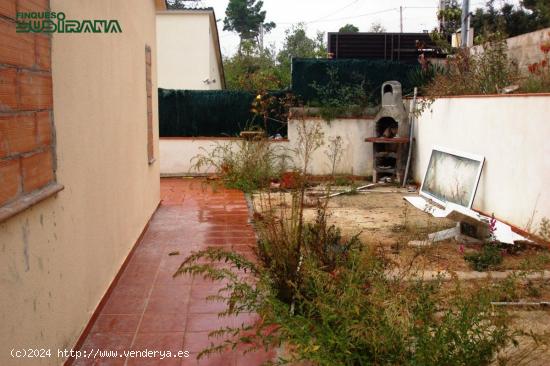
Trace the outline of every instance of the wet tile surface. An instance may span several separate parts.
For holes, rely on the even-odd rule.
[[[250,255],[255,241],[255,234],[248,222],[247,204],[242,192],[206,186],[201,179],[161,179],[161,191],[162,203],[150,222],[149,227],[134,252],[81,347],[82,351],[93,352],[97,350],[136,351],[161,351],[166,352],[189,351],[190,358],[170,358],[158,353],[153,357],[95,357],[75,361],[72,365],[188,365],[253,366],[262,364],[274,356],[273,352],[259,352],[247,354],[238,349],[198,360],[198,353],[213,342],[217,344],[221,340],[207,337],[209,332],[225,326],[233,326],[254,321],[255,316],[247,314],[231,319],[218,317],[218,312],[224,310],[224,304],[208,301],[204,297],[216,294],[221,285],[188,276],[172,277],[183,259],[192,252],[212,246],[221,247]]]

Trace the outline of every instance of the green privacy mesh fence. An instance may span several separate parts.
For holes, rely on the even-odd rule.
[[[257,126],[264,127],[263,119],[254,115],[251,111],[251,105],[255,95],[249,92],[225,90],[204,91],[159,89],[159,120],[161,137],[187,137],[206,136],[210,137],[229,136],[237,136],[242,130]],[[394,79],[402,83],[404,96],[411,92],[413,84],[412,77],[419,66],[381,60],[340,59],[336,60],[318,59],[294,59],[292,65],[292,92],[306,104],[315,104],[317,98],[316,91],[311,85],[315,82],[323,86],[328,80],[327,68],[336,67],[341,84],[355,84],[363,82],[370,103],[378,105],[380,101],[380,88],[383,82]],[[279,105],[270,115],[267,125],[268,135],[280,134],[285,137],[287,133],[286,124],[279,122],[285,120],[285,111]],[[270,96],[283,97],[287,91],[269,92]]]
[[[159,121],[161,137],[187,137],[206,136],[210,137],[229,136],[237,136],[242,130],[256,126],[264,127],[264,123],[262,117],[256,117],[251,111],[251,104],[255,96],[251,93],[239,91],[217,90],[210,91],[178,90],[163,89],[159,88],[158,92],[159,100]],[[273,119],[268,120],[267,129],[270,135],[280,134],[286,137],[286,125],[276,121],[278,115],[272,115]],[[271,95],[284,94],[284,91],[271,93]]]
[[[411,77],[420,66],[382,60],[346,59],[307,59],[295,58],[292,63],[292,91],[306,103],[314,103],[317,99],[317,94],[315,89],[311,86],[314,81],[321,85],[326,84],[328,80],[327,68],[333,67],[338,70],[339,81],[343,84],[355,84],[364,81],[365,89],[371,103],[376,104],[380,103],[380,87],[385,81],[396,80],[402,84],[404,94],[410,93],[413,87]]]

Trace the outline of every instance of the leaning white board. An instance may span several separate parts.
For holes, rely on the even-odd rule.
[[[447,217],[455,221],[473,220],[481,225],[487,225],[491,219],[471,209],[479,182],[484,163],[485,157],[436,146],[432,150],[430,160],[420,190],[420,196],[409,196],[403,198],[415,207],[438,218],[443,218]],[[516,241],[527,239],[513,232],[510,226],[497,220],[494,233],[495,239],[503,243],[512,244]],[[436,202],[441,208],[431,203]]]

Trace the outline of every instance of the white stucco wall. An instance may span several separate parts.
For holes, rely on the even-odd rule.
[[[532,216],[535,228],[543,217],[550,217],[550,120],[550,95],[544,96],[499,96],[446,98],[436,100],[434,104],[420,116],[415,126],[414,178],[417,182],[421,182],[430,157],[432,147],[435,145],[484,156],[485,162],[473,208],[491,214],[520,228],[525,228]]]
[[[65,187],[63,191],[0,223],[0,365],[62,365],[63,359],[58,358],[57,349],[72,349],[77,340],[160,201],[159,163],[149,164],[147,152],[147,110],[145,45],[152,48],[154,151],[158,158],[158,134],[155,41],[155,2],[124,0],[51,0],[51,11],[64,11],[69,19],[118,19],[124,32],[115,34],[68,33],[53,33],[52,41],[53,110],[57,158],[57,181]],[[10,356],[11,348],[52,349],[52,357],[15,359]]]
[[[223,146],[227,145],[237,149],[240,143],[239,139],[219,138],[161,138],[159,143],[160,155],[160,167],[161,175],[166,176],[199,175],[212,173],[215,171],[206,168],[198,170],[194,169],[192,160],[196,155],[202,155],[213,150],[217,146]],[[285,140],[276,142],[272,142],[284,149],[288,148],[288,142]]]
[[[222,89],[219,66],[216,56],[217,42],[214,42],[214,37],[211,27],[211,12],[205,11],[165,11],[157,13],[157,46],[158,68],[158,87],[168,89],[209,90]],[[207,79],[216,81],[209,83],[202,82]]]
[[[365,138],[374,136],[374,128],[375,124],[373,119],[355,119],[351,118],[341,119],[336,119],[330,122],[327,122],[318,118],[306,118],[305,123],[318,123],[324,136],[323,140],[323,144],[313,155],[311,166],[309,173],[315,175],[327,175],[331,174],[331,164],[327,154],[328,147],[331,139],[340,136],[342,140],[342,156],[339,163],[336,167],[335,174],[343,174],[361,176],[372,176],[372,161],[373,151],[372,144],[364,141]],[[290,147],[295,149],[298,139],[298,127],[301,122],[299,119],[291,119],[288,123],[288,136]]]
[[[209,84],[210,90],[218,90],[223,88],[222,83],[222,75],[219,64],[218,59],[217,52],[221,52],[218,48],[218,42],[212,30],[216,25],[215,24],[210,26],[209,29],[210,47],[209,45],[210,52],[209,54],[210,80],[215,81]]]
[[[314,153],[309,171],[310,174],[319,175],[329,175],[331,171],[331,166],[327,151],[330,139],[339,135],[342,139],[342,157],[336,169],[336,174],[342,174],[364,176],[372,176],[372,144],[364,142],[364,138],[374,136],[374,121],[370,119],[337,119],[328,123],[318,118],[309,118],[304,122],[309,124],[318,123],[323,133],[323,145]],[[197,171],[191,168],[190,159],[205,151],[211,151],[218,144],[232,144],[238,147],[238,140],[232,140],[225,138],[160,138],[160,167],[161,175],[172,175],[203,174],[211,172],[206,170]],[[292,157],[298,138],[298,126],[299,120],[290,120],[288,124],[288,141],[272,142],[286,149],[286,153]]]
[[[508,48],[508,54],[511,59],[516,62],[521,71],[527,72],[528,66],[534,63],[537,63],[544,60],[545,56],[540,47],[543,44],[550,42],[550,28],[540,30],[510,38],[506,40]],[[484,51],[482,44],[471,48],[471,52],[474,54],[478,54]]]

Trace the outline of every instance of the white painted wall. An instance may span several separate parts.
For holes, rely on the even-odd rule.
[[[210,51],[209,55],[210,79],[213,83],[209,84],[211,90],[216,90],[223,89],[222,82],[222,75],[219,64],[218,59],[217,52],[221,52],[218,48],[218,42],[213,33],[213,25],[209,29],[209,36],[210,40],[209,47]]]
[[[0,223],[0,322],[0,365],[62,365],[64,360],[58,356],[57,349],[71,349],[74,345],[160,201],[159,163],[149,164],[147,153],[147,110],[145,44],[155,51],[155,3],[151,1],[100,1],[50,0],[51,11],[64,12],[73,19],[118,19],[124,32],[118,34],[81,34],[53,33],[52,40],[53,115],[55,121],[57,181],[65,187],[63,191]],[[27,359],[10,357],[12,348],[43,348],[52,350],[52,357]],[[157,158],[158,126],[156,88],[156,59],[152,56],[154,149]]]
[[[327,153],[330,140],[338,136],[342,137],[342,156],[339,163],[336,167],[335,174],[342,174],[362,176],[372,176],[372,161],[373,151],[372,144],[364,141],[365,138],[374,136],[374,128],[375,124],[373,119],[356,119],[350,118],[338,119],[328,122],[318,118],[310,118],[305,119],[305,124],[318,123],[324,136],[323,140],[323,144],[313,155],[311,168],[308,173],[315,175],[327,175],[331,174],[331,164]],[[291,119],[288,123],[288,136],[290,147],[295,150],[299,134],[298,130],[299,126],[302,122],[298,119]]]
[[[211,11],[172,11],[157,12],[156,21],[158,72],[158,87],[168,89],[211,90],[222,89],[221,77],[221,71],[216,56],[216,51],[218,46],[211,28]],[[205,79],[216,80],[211,83],[203,83]]]
[[[522,71],[527,71],[529,65],[540,62],[540,61],[544,60],[545,56],[540,47],[543,44],[550,42],[550,28],[544,29],[510,38],[506,40],[508,48],[508,54],[511,59],[514,60]],[[484,51],[482,45],[471,47],[471,52],[474,54],[478,54]]]
[[[550,217],[550,96],[501,96],[445,98],[436,100],[434,104],[420,116],[415,126],[414,180],[421,182],[430,157],[432,146],[437,145],[465,152],[482,155],[486,159],[473,207],[486,213],[494,213],[498,218],[524,229],[532,216],[535,228],[543,217]]]
[[[210,152],[217,146],[222,145],[228,145],[237,148],[240,142],[240,139],[217,138],[161,138],[159,143],[160,157],[160,168],[162,176],[200,175],[214,173],[213,169],[205,169],[197,170],[192,167],[193,163],[191,160],[196,156],[200,154],[204,155],[205,153]],[[288,142],[285,140],[274,143],[284,148],[288,148]]]
[[[304,122],[308,124],[318,123],[324,135],[323,145],[314,153],[310,173],[316,175],[328,175],[332,172],[329,157],[326,155],[330,139],[339,135],[342,139],[342,157],[336,169],[336,174],[343,174],[365,176],[372,176],[372,144],[364,142],[364,138],[374,136],[374,121],[370,119],[337,119],[328,123],[318,118],[309,118]],[[211,171],[204,170],[198,171],[191,169],[190,159],[202,152],[211,150],[218,144],[232,144],[238,147],[238,140],[230,140],[226,138],[160,138],[160,169],[162,175],[178,175],[211,173]],[[290,120],[288,126],[288,141],[273,142],[289,150],[295,149],[298,138],[298,126],[299,120]],[[290,156],[293,153],[286,151]]]

